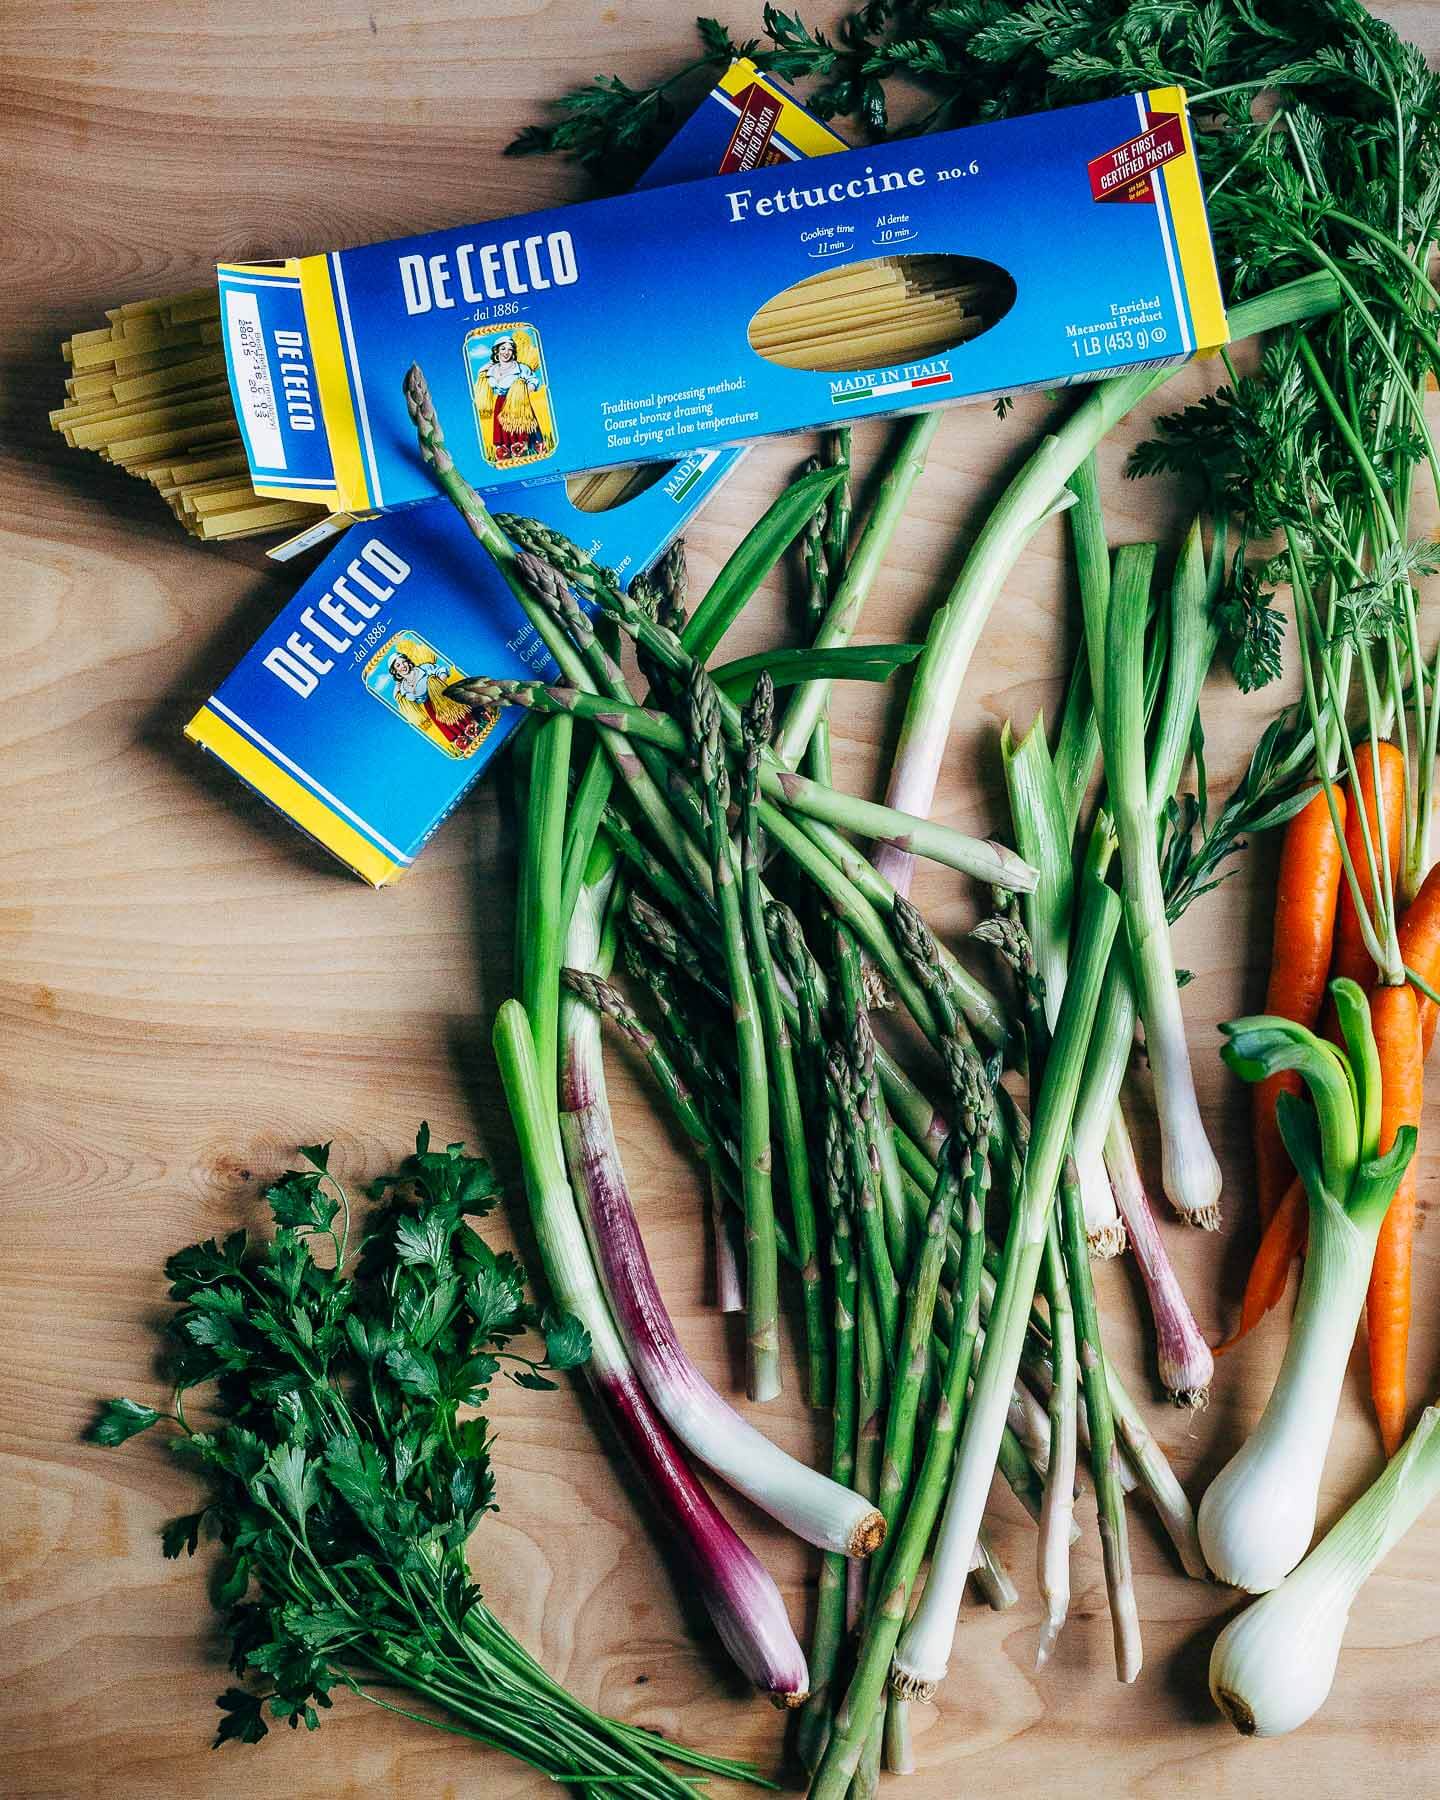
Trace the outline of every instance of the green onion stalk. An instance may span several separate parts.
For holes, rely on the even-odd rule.
[[[1130,1238],[1155,1322],[1158,1373],[1165,1390],[1182,1405],[1203,1404],[1213,1372],[1213,1357],[1179,1284],[1151,1210],[1120,1103],[1121,1088],[1130,1057],[1136,1021],[1135,990],[1126,946],[1121,940],[1112,953],[1075,1116],[1073,1150],[1093,1249],[1098,1223],[1118,1218],[1118,1235]],[[1225,532],[1219,527],[1207,571],[1198,517],[1187,534],[1171,583],[1164,657],[1153,656],[1154,692],[1158,713],[1148,754],[1147,799],[1152,819],[1161,819],[1177,785],[1194,735],[1200,690],[1215,653],[1214,600],[1224,561]],[[1087,633],[1103,643],[1109,610],[1109,565],[1102,590],[1082,573]],[[1078,484],[1087,498],[1074,509],[1077,518],[1087,514],[1099,498],[1086,478]]]
[[[1114,1635],[1117,1672],[1121,1681],[1134,1681],[1141,1665],[1140,1633],[1131,1575],[1123,1487],[1090,1262],[1090,1252],[1073,1160],[1067,1157],[1059,1180],[1057,1213],[1049,1222],[1044,1268],[1050,1310],[1052,1443],[1054,1465],[1048,1473],[1040,1568],[1048,1615],[1036,1662],[1044,1662],[1063,1624],[1068,1597],[1068,1536],[1062,1536],[1069,1514],[1074,1481],[1076,1369],[1084,1397],[1090,1456]],[[992,923],[991,937],[1016,972],[1024,1002],[1031,1092],[1042,1094],[1051,1045],[1045,1010],[1045,990],[1028,937],[1016,919],[1005,910]],[[1093,839],[1084,879],[1091,884],[1101,875],[1112,851],[1100,830]]]
[[[894,809],[927,817],[948,743],[951,723],[974,647],[1021,554],[1042,524],[1074,499],[1066,485],[1108,432],[1169,379],[1172,368],[1138,370],[1095,385],[1063,425],[1042,440],[986,519],[947,598],[933,619],[912,683],[886,799]],[[1333,274],[1322,272],[1293,281],[1235,305],[1228,316],[1232,338],[1240,339],[1332,312],[1340,305],[1340,288]],[[879,870],[899,892],[908,892],[914,870],[911,852],[882,844],[875,859]]]
[[[1148,729],[1157,705],[1161,712],[1150,762],[1149,794],[1157,819],[1162,817],[1191,743],[1200,687],[1214,654],[1216,635],[1212,621],[1215,586],[1223,566],[1223,533],[1218,533],[1211,582],[1206,579],[1197,520],[1179,560],[1167,611],[1158,614],[1145,660],[1142,712]],[[1062,811],[1069,835],[1050,834],[1050,854],[1060,855],[1073,842],[1082,800],[1098,761],[1106,696],[1106,640],[1112,575],[1093,453],[1068,484],[1077,500],[1070,513],[1082,602],[1085,653],[1070,684],[1053,761],[1056,797],[1049,812]],[[1073,1146],[1093,1252],[1113,1255],[1124,1246],[1125,1228],[1103,1160],[1103,1137],[1117,1112],[1120,1089],[1129,1060],[1136,1020],[1134,993],[1122,945],[1113,953],[1076,1113]],[[1092,666],[1103,671],[1098,683],[1089,678]]]
[[[1119,1446],[1116,1435],[1078,1183],[1072,1161],[1067,1158],[1059,1183],[1059,1213],[1067,1270],[1073,1290],[1075,1325],[1103,1561],[1111,1618],[1117,1679],[1128,1684],[1137,1679],[1142,1663],[1141,1631],[1132,1575]]]
[[[1310,1229],[1304,1272],[1284,1359],[1260,1421],[1240,1450],[1207,1487],[1197,1518],[1205,1558],[1219,1579],[1256,1593],[1275,1588],[1303,1557],[1313,1535],[1321,1478],[1381,1225],[1416,1145],[1414,1126],[1401,1127],[1389,1152],[1380,1157],[1381,1073],[1366,997],[1357,984],[1341,978],[1330,986],[1345,1044],[1344,1053],[1297,1024],[1264,1015],[1227,1024],[1223,1060],[1245,1080],[1255,1082],[1285,1070],[1296,1070],[1312,1098],[1313,1110],[1293,1094],[1282,1092],[1277,1109],[1281,1135],[1307,1191]]]
[[[1044,824],[1058,804],[1065,829],[1048,834],[1047,846],[1067,872],[1071,869],[1081,812],[1100,757],[1100,716],[1105,697],[1105,623],[1108,613],[1111,574],[1110,553],[1100,493],[1097,459],[1093,449],[1066,483],[1076,500],[1068,515],[1082,609],[1083,637],[1067,693],[1050,770],[1054,797],[1038,812],[1037,823]],[[1125,1229],[1095,1146],[1087,1143],[1087,1101],[1092,1071],[1087,1064],[1072,1134],[1072,1153],[1078,1169],[1092,1253],[1103,1258],[1118,1254],[1124,1249]],[[1133,1001],[1127,1019],[1106,1016],[1113,1010],[1113,977],[1108,977],[1092,1039],[1091,1062],[1107,1057],[1116,1074],[1115,1101],[1132,1046],[1134,1020]],[[1036,925],[1026,917],[1033,935]]]
[[[1058,1231],[1053,1218],[1046,1243],[1043,1279],[1051,1332],[1052,1378],[1049,1403],[1049,1457],[1040,1525],[1037,1564],[1038,1584],[1046,1615],[1037,1644],[1035,1662],[1038,1670],[1049,1660],[1067,1617],[1071,1592],[1070,1559],[1078,1444],[1077,1365],[1074,1317]]]
[[[1129,955],[1155,1088],[1165,1190],[1180,1217],[1209,1230],[1218,1226],[1221,1173],[1206,1133],[1195,1090],[1173,958],[1158,853],[1155,816],[1151,810],[1147,780],[1143,688],[1144,629],[1155,546],[1131,544],[1117,552],[1107,624],[1107,674],[1101,728],[1109,792],[1124,874],[1125,915]]]
[[[1156,1370],[1165,1393],[1181,1408],[1202,1408],[1207,1404],[1215,1357],[1198,1326],[1162,1240],[1122,1109],[1117,1105],[1104,1145],[1105,1168],[1148,1298],[1156,1335]]]
[[[1011,817],[1018,843],[1040,875],[1036,888],[1026,896],[1022,912],[1042,982],[1047,1021],[1053,1025],[1065,984],[1074,906],[1073,825],[1057,768],[1046,739],[1043,718],[1037,718],[1023,738],[1016,741],[1008,720],[1002,730],[1001,751]],[[1125,1244],[1124,1228],[1102,1168],[1088,1182],[1081,1176],[1091,1253],[1102,1259],[1120,1254]],[[1108,980],[1091,1045],[1092,1062],[1113,1045],[1112,1062],[1123,1070],[1133,1035],[1133,1007],[1128,1023],[1107,1016],[1110,984]],[[1081,1161],[1086,1088],[1082,1083],[1074,1130],[1076,1161]],[[1091,719],[1098,715],[1098,706],[1091,706]]]

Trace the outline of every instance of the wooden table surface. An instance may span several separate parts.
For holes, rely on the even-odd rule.
[[[260,1749],[207,1749],[222,1671],[201,1563],[163,1563],[155,1534],[191,1495],[156,1443],[106,1453],[79,1440],[97,1395],[160,1399],[153,1361],[166,1253],[257,1217],[256,1189],[303,1141],[334,1137],[338,1166],[359,1180],[406,1148],[421,1117],[515,1167],[488,1051],[489,1019],[508,990],[513,833],[494,781],[483,784],[393,892],[369,892],[181,742],[182,723],[289,593],[296,579],[249,546],[203,549],[185,539],[149,491],[49,436],[43,415],[62,395],[58,340],[119,301],[193,288],[217,258],[321,249],[577,197],[581,178],[552,160],[501,162],[503,144],[551,96],[594,68],[645,77],[687,48],[688,12],[658,5],[249,0],[35,0],[6,9],[0,144],[6,291],[3,321],[5,652],[0,659],[0,906],[3,1506],[0,1791],[13,1796],[534,1796],[548,1788],[520,1767],[342,1701],[316,1740],[275,1732]],[[996,1532],[1026,1596],[1007,1616],[966,1607],[953,1679],[918,1724],[920,1775],[887,1791],[929,1800],[970,1792],[1236,1796],[1440,1793],[1440,1642],[1436,1604],[1440,1513],[1419,1525],[1364,1592],[1329,1706],[1293,1739],[1242,1744],[1209,1706],[1204,1669],[1225,1593],[1183,1579],[1142,1505],[1133,1528],[1147,1665],[1133,1690],[1116,1685],[1089,1501],[1070,1622],[1051,1668],[1034,1674],[1033,1534],[1005,1497]],[[497,1395],[499,1514],[477,1533],[474,1564],[493,1607],[591,1704],[779,1769],[780,1721],[738,1688],[667,1566],[589,1406],[569,1387],[551,1396]],[[1232,1322],[1247,1235],[1246,1100],[1217,1063],[1215,1023],[1259,1000],[1274,846],[1261,843],[1179,932],[1190,1034],[1203,1101],[1229,1176],[1224,1235],[1166,1234],[1208,1334]],[[1075,630],[1065,538],[1057,526],[1027,552],[973,664],[938,801],[944,819],[973,830],[1000,824],[997,731],[1055,703]],[[865,623],[880,640],[919,632],[985,503],[1051,410],[1030,397],[1002,424],[985,408],[951,411]],[[642,1091],[616,1073],[618,1128],[662,1284],[688,1347],[733,1390],[737,1344],[706,1302],[696,1177]],[[1121,1263],[1099,1273],[1108,1338],[1194,1494],[1258,1415],[1282,1349],[1272,1328],[1223,1365],[1208,1413],[1182,1418],[1153,1399],[1132,1271]],[[702,584],[808,446],[794,440],[757,449],[690,532],[693,579]],[[853,685],[837,710],[837,761],[843,783],[872,792],[892,745],[897,711]],[[1226,791],[1273,702],[1214,679],[1205,701],[1211,782]],[[1123,480],[1120,440],[1102,457],[1112,538],[1176,540],[1182,496]],[[1379,1466],[1357,1359],[1325,1479],[1330,1519]],[[814,1558],[728,1499],[804,1626],[814,1597]],[[1436,1239],[1421,1229],[1413,1386],[1433,1392],[1440,1371]],[[925,868],[916,895],[954,941],[974,905],[963,880]],[[790,1449],[824,1453],[813,1423],[790,1396],[762,1421]],[[737,651],[773,642],[787,599],[777,589],[736,626]],[[1440,6],[1408,5],[1390,15],[1433,50],[1440,42]],[[1432,1132],[1420,1171],[1423,1211],[1438,1173]],[[866,467],[888,429],[866,424],[855,435]],[[754,28],[756,7],[720,8],[737,30]]]

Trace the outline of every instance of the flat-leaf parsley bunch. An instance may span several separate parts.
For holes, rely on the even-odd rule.
[[[471,1577],[465,1550],[478,1521],[496,1506],[488,1423],[479,1411],[500,1374],[534,1390],[554,1387],[548,1373],[585,1362],[590,1341],[576,1318],[540,1312],[526,1297],[523,1269],[511,1253],[494,1251],[470,1223],[495,1208],[501,1190],[489,1166],[456,1144],[435,1150],[423,1125],[412,1156],[370,1188],[375,1205],[354,1254],[350,1200],[329,1167],[329,1145],[304,1148],[309,1169],[289,1172],[264,1193],[276,1228],[257,1244],[240,1231],[181,1250],[165,1264],[177,1310],[165,1328],[174,1408],[169,1414],[124,1398],[105,1403],[91,1429],[92,1441],[113,1446],[160,1424],[171,1428],[174,1453],[208,1485],[205,1505],[164,1528],[164,1554],[194,1553],[203,1535],[218,1540],[225,1558],[212,1591],[230,1644],[230,1667],[248,1683],[223,1693],[217,1741],[259,1742],[270,1718],[315,1729],[336,1690],[507,1752],[552,1778],[643,1800],[680,1800],[694,1791],[660,1759],[742,1778],[748,1768],[685,1750],[590,1711],[553,1681],[492,1615]],[[186,1396],[202,1385],[210,1391],[209,1423],[187,1416]]]

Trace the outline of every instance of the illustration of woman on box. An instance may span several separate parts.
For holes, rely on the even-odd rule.
[[[393,683],[393,694],[400,714],[423,731],[420,714],[458,757],[472,753],[482,737],[480,722],[469,709],[444,695],[444,686],[454,678],[450,664],[439,660],[418,663],[404,652],[397,651],[390,657],[387,667]]]
[[[527,461],[549,454],[554,447],[553,437],[541,412],[549,412],[543,399],[537,408],[537,399],[543,392],[545,384],[538,349],[524,332],[502,334],[491,342],[488,361],[479,367],[474,382],[475,402],[489,459],[498,466]]]

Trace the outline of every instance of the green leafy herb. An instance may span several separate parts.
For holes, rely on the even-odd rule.
[[[1310,771],[1313,741],[1309,728],[1290,710],[1273,720],[1259,739],[1244,775],[1218,814],[1212,820],[1202,779],[1200,796],[1185,794],[1166,803],[1160,861],[1167,915],[1173,924],[1197,898],[1217,887],[1231,871],[1224,866],[1245,846],[1246,837],[1285,823],[1306,805],[1317,789]],[[1197,755],[1197,769],[1203,770],[1203,759]]]
[[[166,1327],[174,1400],[170,1413],[120,1397],[103,1403],[88,1436],[111,1447],[163,1423],[179,1460],[206,1482],[206,1505],[168,1523],[161,1536],[166,1557],[195,1553],[203,1534],[218,1540],[224,1559],[212,1592],[223,1617],[232,1670],[247,1683],[222,1693],[215,1744],[259,1742],[273,1721],[315,1730],[336,1689],[510,1753],[556,1780],[578,1777],[635,1800],[682,1800],[694,1790],[660,1759],[745,1778],[749,1768],[690,1752],[593,1713],[549,1680],[492,1615],[470,1575],[465,1549],[478,1522],[496,1506],[489,1427],[478,1413],[500,1372],[527,1388],[553,1387],[546,1372],[583,1364],[591,1347],[578,1319],[535,1309],[514,1255],[493,1250],[468,1222],[493,1210],[501,1192],[489,1166],[456,1143],[435,1151],[423,1126],[413,1155],[371,1189],[377,1204],[356,1257],[349,1256],[350,1199],[329,1168],[329,1145],[304,1150],[310,1169],[289,1172],[265,1191],[275,1230],[254,1245],[241,1233],[182,1249],[165,1264],[177,1310]],[[207,1387],[211,1417],[203,1425],[186,1410],[187,1395]],[[412,1713],[391,1696],[406,1689],[444,1717]]]
[[[1255,570],[1243,570],[1217,604],[1217,617],[1228,651],[1232,672],[1241,691],[1249,693],[1279,678],[1283,665],[1284,616],[1271,603],[1273,596],[1262,587]]]
[[[92,1441],[105,1446],[116,1446],[156,1424],[163,1415],[153,1409],[125,1398],[118,1398],[105,1402],[88,1432]]]
[[[634,88],[617,75],[597,76],[591,82],[560,97],[554,104],[555,118],[549,124],[524,126],[504,153],[514,156],[557,153],[583,167],[608,194],[626,191],[669,139],[676,121],[675,92],[703,75],[711,77],[734,58],[755,53],[755,42],[736,44],[720,21],[702,17],[696,21],[702,54],[651,86]]]

